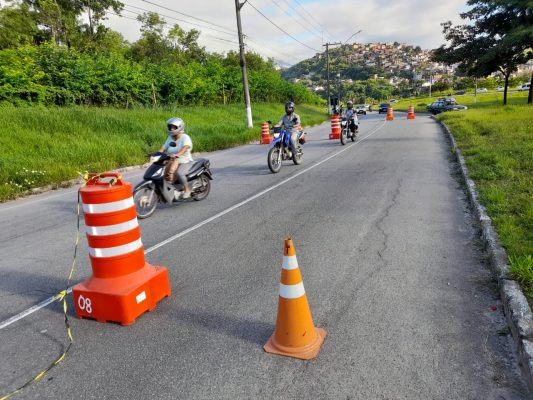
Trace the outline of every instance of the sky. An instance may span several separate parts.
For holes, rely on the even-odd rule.
[[[248,0],[241,10],[242,27],[247,49],[260,54],[264,57],[274,58],[277,64],[284,67],[292,65],[323,51],[325,43],[339,43],[400,42],[427,49],[432,49],[444,44],[441,23],[450,20],[455,23],[464,23],[458,15],[466,9],[466,0],[429,1],[425,0],[404,0],[398,1],[378,0]],[[238,42],[235,0],[120,0],[126,5],[121,17],[110,15],[106,25],[119,32],[131,43],[140,37],[140,23],[134,19],[146,10],[159,13],[167,22],[169,27],[178,24],[185,30],[196,29],[201,31],[199,43],[209,51],[222,53],[232,50],[238,50]]]

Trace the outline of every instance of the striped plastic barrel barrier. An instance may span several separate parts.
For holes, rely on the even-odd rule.
[[[145,262],[143,245],[130,183],[123,181],[119,173],[106,173],[92,177],[80,191],[88,244],[89,255],[93,274],[90,279],[74,287],[73,291],[78,318],[91,318],[101,321],[114,321],[126,325],[133,323],[138,316],[148,310],[152,310],[158,301],[171,294],[167,269],[163,267],[155,267]]]

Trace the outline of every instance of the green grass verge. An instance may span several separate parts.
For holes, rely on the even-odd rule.
[[[200,107],[181,107],[175,110],[155,109],[141,109],[129,110],[77,107],[53,108],[1,108],[0,143],[0,202],[15,198],[30,189],[60,182],[77,177],[81,172],[88,171],[100,172],[126,166],[141,164],[147,162],[146,153],[159,149],[166,137],[165,121],[172,116],[180,116],[186,122],[186,132],[193,138],[194,152],[204,152],[226,148],[260,139],[260,123],[269,119],[277,122],[284,112],[283,104],[253,104],[253,129],[245,129],[245,113],[243,105]],[[314,125],[328,119],[323,107],[307,105],[297,105],[297,111],[305,125]]]
[[[475,181],[482,203],[486,208],[501,241],[507,251],[512,274],[520,283],[529,301],[533,305],[533,106],[525,104],[504,106],[478,103],[475,107],[463,112],[442,113],[438,116],[451,130],[465,158],[471,179]],[[513,99],[525,103],[521,95]]]

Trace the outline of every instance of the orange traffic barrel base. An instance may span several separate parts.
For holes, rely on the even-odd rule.
[[[268,144],[272,143],[273,139],[272,138],[269,134],[263,134],[261,140],[261,144]]]
[[[413,114],[408,114],[407,117],[408,120],[412,120],[415,119],[415,115]]]
[[[100,322],[117,322],[123,325],[132,325],[140,315],[155,308],[157,303],[166,297],[170,296],[171,292],[167,268],[159,266],[155,266],[145,263],[144,267],[130,274],[112,278],[101,278],[93,277],[73,287],[73,294],[76,312],[79,318],[93,319]]]
[[[285,346],[278,343],[276,339],[276,332],[272,335],[264,346],[264,350],[269,353],[307,360],[315,358],[318,354],[327,334],[325,330],[321,328],[314,328],[315,339],[305,346],[301,347],[297,347]]]
[[[330,140],[335,139],[340,139],[340,133],[331,133],[330,132],[329,137]]]

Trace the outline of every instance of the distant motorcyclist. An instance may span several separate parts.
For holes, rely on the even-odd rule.
[[[291,133],[290,142],[291,151],[294,153],[297,151],[298,129],[296,128],[301,126],[300,116],[294,112],[295,108],[294,102],[288,101],[285,105],[285,111],[286,113],[280,120],[277,124],[277,126],[282,126]],[[305,140],[301,139],[302,143]]]
[[[191,138],[184,132],[185,124],[181,118],[174,117],[169,119],[166,123],[168,130],[168,136],[165,142],[159,151],[167,154],[171,157],[165,168],[165,180],[172,184],[175,182],[177,176],[184,187],[184,191],[182,195],[184,199],[189,198],[191,194],[187,181],[186,174],[193,163],[193,159],[191,153],[193,147]],[[175,146],[170,145],[175,142]]]
[[[348,124],[350,130],[353,134],[357,134],[358,128],[359,123],[356,110],[353,107],[353,101],[349,100],[348,102],[347,100],[347,109],[344,111],[342,116],[345,118]]]

